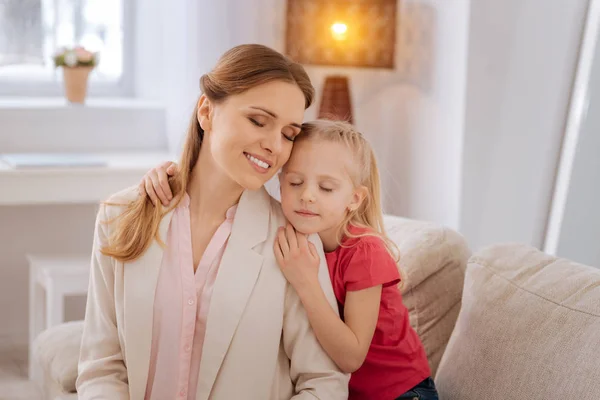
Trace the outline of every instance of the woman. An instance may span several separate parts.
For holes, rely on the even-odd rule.
[[[299,298],[280,272],[273,255],[272,247],[277,231],[285,222],[279,203],[270,198],[263,186],[289,158],[294,138],[299,134],[304,111],[311,103],[314,90],[303,68],[275,51],[261,45],[241,45],[225,53],[212,71],[201,78],[202,94],[195,107],[180,163],[180,172],[170,181],[174,196],[168,207],[155,206],[134,187],[116,194],[101,208],[96,225],[91,274],[77,385],[80,399],[249,399],[347,399],[348,376],[340,372],[317,342]],[[320,280],[333,308],[336,302],[321,252]],[[322,248],[315,236],[312,241]]]

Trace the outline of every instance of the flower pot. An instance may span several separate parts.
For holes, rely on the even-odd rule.
[[[88,81],[89,75],[93,68],[94,67],[85,67],[63,67],[63,73],[66,97],[70,103],[74,103],[83,104],[86,98]]]

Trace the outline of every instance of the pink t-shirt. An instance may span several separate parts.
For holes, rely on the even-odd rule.
[[[211,296],[219,265],[231,231],[233,220],[237,206],[231,207],[227,212],[225,221],[219,226],[206,249],[195,273],[193,269],[193,259],[189,205],[190,200],[187,193],[173,213],[166,239],[167,246],[163,256],[155,296],[151,354],[150,365],[145,397],[146,400],[183,399],[195,400],[201,356]]]

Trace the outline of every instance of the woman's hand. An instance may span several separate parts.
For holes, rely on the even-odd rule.
[[[173,196],[168,182],[168,178],[177,172],[177,164],[171,161],[167,161],[153,168],[145,174],[140,183],[138,188],[141,196],[149,196],[155,207],[160,200],[164,206],[168,205]]]
[[[281,270],[286,278],[298,292],[313,285],[319,285],[318,278],[318,272],[320,261],[317,251],[313,244],[308,241],[307,235],[298,232],[288,223],[285,228],[281,227],[278,232],[274,245],[275,256]]]

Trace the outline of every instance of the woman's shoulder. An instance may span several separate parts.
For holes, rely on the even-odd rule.
[[[124,189],[109,196],[106,200],[101,203],[101,212],[111,219],[118,216],[124,211],[127,206],[137,200],[140,196],[139,190],[137,185],[135,185]]]
[[[285,224],[286,220],[282,208],[281,203],[276,199],[269,194],[266,189],[263,189],[263,194],[267,202],[268,200],[270,212],[275,222],[281,224],[279,225]]]

